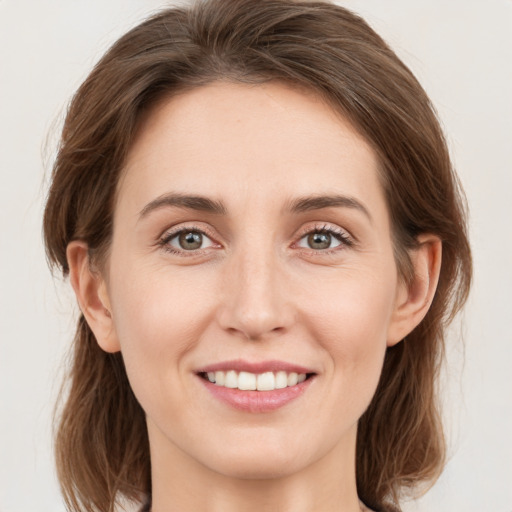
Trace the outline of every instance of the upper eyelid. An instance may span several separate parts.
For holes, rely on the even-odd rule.
[[[346,237],[352,239],[350,240],[356,241],[356,239],[349,230],[335,224],[328,222],[314,222],[311,226],[311,224],[301,227],[297,232],[297,236],[302,237],[310,233],[317,231],[323,231],[346,235]]]
[[[348,230],[329,222],[314,222],[313,225],[301,226],[296,232],[296,237],[301,233],[305,234],[316,231],[329,231],[336,232],[338,231],[346,233],[350,236],[352,236]],[[209,236],[213,236],[210,229],[197,225],[203,223],[197,223],[192,222],[191,224],[183,226],[180,224],[189,224],[187,223],[180,223],[175,226],[168,227],[162,231],[161,237],[168,233],[171,234],[176,234],[185,231],[198,231]]]
[[[210,239],[215,244],[224,245],[217,240],[223,236],[216,236],[216,232],[199,222],[191,222],[190,224],[185,222],[166,228],[158,238],[157,243],[167,243],[179,234],[185,231],[195,231],[199,232]],[[357,243],[357,239],[347,229],[335,224],[328,222],[315,221],[302,226],[296,231],[291,244],[293,246],[305,236],[316,231],[325,231],[340,235],[348,239],[353,243]]]
[[[200,255],[212,247],[200,248],[191,250],[187,250],[172,246],[171,241],[175,239],[180,233],[187,232],[198,232],[210,240],[213,245],[220,245],[214,237],[207,232],[210,231],[195,225],[183,226],[178,225],[176,226],[167,228],[157,239],[154,245],[159,249],[179,255],[181,257],[192,257]]]
[[[183,232],[190,231],[196,231],[210,238],[215,238],[215,237],[211,230],[195,224],[194,222],[189,225],[182,226],[180,222],[178,225],[166,228],[161,234],[158,238],[158,240],[169,239],[173,238],[179,234]]]

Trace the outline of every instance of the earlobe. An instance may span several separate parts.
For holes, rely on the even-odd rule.
[[[436,235],[424,234],[418,237],[418,246],[410,251],[409,255],[413,266],[414,276],[411,282],[399,284],[393,316],[390,325],[388,335],[388,346],[394,345],[407,336],[423,319],[431,306],[437,287],[441,267],[442,251],[442,242]]]
[[[73,241],[68,244],[66,253],[70,272],[70,281],[81,310],[100,347],[107,352],[118,352],[120,347],[113,321],[110,302],[105,281],[99,272],[93,270],[90,264],[87,244],[82,241]]]

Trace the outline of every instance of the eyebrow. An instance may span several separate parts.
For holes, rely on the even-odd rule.
[[[373,220],[369,210],[360,202],[356,199],[352,197],[341,195],[320,195],[316,196],[308,196],[292,200],[286,208],[293,213],[299,213],[322,209],[326,208],[339,207],[354,209],[361,212],[372,222]]]
[[[222,202],[217,201],[201,196],[188,195],[176,193],[169,193],[160,196],[148,203],[141,211],[139,215],[140,219],[146,216],[153,211],[166,207],[175,207],[201,211],[215,214],[224,215],[228,212]]]
[[[166,207],[175,207],[200,211],[220,215],[227,215],[227,209],[223,203],[203,196],[181,194],[179,193],[168,193],[160,196],[148,203],[140,212],[139,217],[141,219],[156,210]],[[341,195],[317,195],[301,197],[291,200],[284,209],[292,213],[300,213],[334,207],[341,207],[354,209],[362,212],[372,223],[372,218],[367,208],[360,202],[352,197]]]

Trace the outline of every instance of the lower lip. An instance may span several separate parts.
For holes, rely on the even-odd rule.
[[[219,386],[199,376],[198,377],[204,385],[215,398],[225,403],[234,408],[245,412],[258,413],[270,412],[278,409],[298,398],[304,393],[311,383],[315,376],[313,376],[294,386],[268,391],[247,391]]]

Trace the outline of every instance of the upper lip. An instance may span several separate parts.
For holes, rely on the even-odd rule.
[[[196,371],[199,373],[205,373],[219,371],[226,371],[233,370],[238,372],[242,371],[257,374],[268,372],[273,372],[284,371],[288,373],[294,372],[300,374],[306,374],[317,373],[310,368],[288,362],[276,360],[270,360],[258,362],[252,362],[239,359],[234,360],[230,360],[212,364],[202,367]]]

